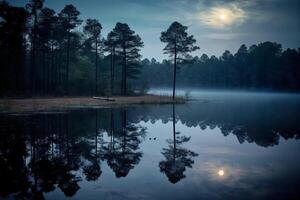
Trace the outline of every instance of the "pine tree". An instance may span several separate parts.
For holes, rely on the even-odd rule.
[[[196,41],[192,35],[190,37],[186,31],[187,27],[182,25],[178,22],[173,22],[167,31],[161,33],[161,35],[160,40],[165,43],[167,43],[167,44],[164,49],[163,48],[165,54],[170,54],[170,57],[174,56],[174,62],[173,83],[173,101],[175,98],[176,76],[176,73],[178,61],[182,61],[186,60],[187,57],[189,57],[189,53],[198,49],[199,49],[199,47],[193,45],[197,42]]]
[[[118,22],[113,30],[113,31],[116,36],[117,40],[116,39],[117,46],[116,50],[118,54],[122,57],[122,81],[121,85],[122,95],[127,95],[127,78],[131,78],[134,79],[138,73],[140,73],[139,67],[140,67],[139,63],[141,56],[139,52],[140,52],[140,48],[143,47],[143,43],[140,37],[132,30],[130,28],[126,23],[120,23]]]
[[[67,55],[66,74],[65,80],[66,88],[66,93],[68,96],[69,92],[69,78],[70,58],[70,51],[71,35],[71,31],[83,22],[77,17],[81,14],[80,13],[76,8],[76,7],[70,4],[68,5],[66,5],[62,11],[59,14],[60,19],[63,30],[64,29],[67,41]]]
[[[102,27],[98,20],[94,19],[88,19],[86,20],[86,24],[84,27],[84,33],[88,35],[88,39],[86,40],[90,40],[91,44],[94,45],[95,49],[95,95],[99,94],[98,93],[98,50],[100,42],[100,36],[102,28]]]

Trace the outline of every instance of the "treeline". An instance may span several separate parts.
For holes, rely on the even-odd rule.
[[[96,94],[105,95],[119,94],[126,95],[131,93],[129,79],[135,79],[140,71],[140,48],[144,45],[140,37],[125,23],[117,23],[114,29],[110,32],[106,38],[101,36],[102,27],[100,23],[97,19],[87,19],[84,23],[80,18],[80,13],[74,5],[67,5],[58,13],[51,9],[44,6],[44,0],[30,0],[28,4],[24,7],[17,7],[10,5],[5,1],[0,1],[0,60],[1,64],[0,83],[0,95],[4,96],[15,95],[85,95]]]
[[[242,45],[235,54],[225,51],[221,57],[212,56],[210,57],[205,54],[199,57],[197,56],[193,57],[191,62],[180,65],[180,73],[178,73],[177,84],[182,87],[186,86],[190,87],[231,89],[251,89],[274,90],[283,90],[300,91],[300,49],[288,49],[283,51],[281,44],[269,42],[265,42],[257,45],[253,45],[248,48],[246,45]],[[143,68],[141,80],[145,81],[153,87],[170,87],[172,83],[171,75],[173,70],[168,60],[164,60],[160,63],[154,59],[144,59],[142,62]],[[155,76],[149,76],[149,74],[155,74]]]

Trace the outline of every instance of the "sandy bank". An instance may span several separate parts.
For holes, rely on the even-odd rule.
[[[171,97],[167,96],[149,95],[142,96],[116,96],[109,99],[114,99],[114,101],[110,101],[95,99],[91,97],[64,97],[42,98],[18,99],[0,99],[0,113],[13,112],[31,112],[38,111],[59,110],[81,108],[106,107],[115,106],[124,106],[138,104],[160,104],[179,103],[183,103],[185,102],[184,98],[178,97],[173,101]]]

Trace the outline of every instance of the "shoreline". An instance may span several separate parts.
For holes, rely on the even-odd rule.
[[[142,96],[119,96],[109,97],[109,99],[114,99],[114,101],[108,101],[104,100],[108,97],[101,97],[101,99],[96,99],[92,97],[42,97],[19,99],[0,99],[0,113],[18,113],[31,112],[54,111],[62,111],[71,109],[90,108],[100,108],[120,106],[138,105],[151,104],[176,104],[185,103],[187,100],[183,97],[176,97],[174,102],[171,96],[157,95],[144,95]]]

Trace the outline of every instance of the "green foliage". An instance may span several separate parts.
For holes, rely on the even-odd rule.
[[[90,95],[92,94],[94,90],[93,89],[95,84],[94,73],[94,66],[88,58],[84,56],[78,56],[78,61],[75,63],[71,63],[70,77],[71,93],[77,95]]]

